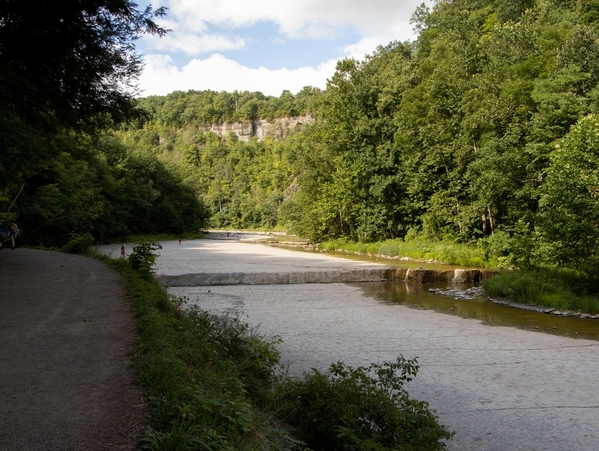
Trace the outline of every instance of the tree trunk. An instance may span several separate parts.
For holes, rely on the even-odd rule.
[[[493,236],[494,232],[494,229],[493,218],[491,213],[490,206],[486,207],[488,208],[489,221],[491,233]]]

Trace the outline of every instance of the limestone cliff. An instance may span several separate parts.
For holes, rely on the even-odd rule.
[[[236,135],[240,141],[248,142],[254,135],[258,141],[262,141],[266,136],[271,136],[277,139],[282,139],[292,133],[300,130],[307,124],[313,122],[313,117],[306,115],[304,116],[277,118],[271,121],[261,119],[219,124],[211,124],[204,127],[204,131],[214,133],[220,136],[227,136],[230,131]]]

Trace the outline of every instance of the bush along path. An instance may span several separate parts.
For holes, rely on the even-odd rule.
[[[104,260],[124,275],[138,325],[139,341],[135,349],[133,362],[137,376],[136,382],[147,390],[150,420],[141,448],[153,450],[337,450],[442,450],[452,434],[439,424],[426,403],[410,399],[401,385],[417,374],[418,362],[402,359],[368,367],[351,368],[340,363],[333,364],[327,374],[315,372],[298,379],[289,378],[278,366],[277,337],[268,337],[234,317],[217,317],[195,308],[185,306],[185,299],[171,298],[151,275],[153,244],[145,243],[135,247],[129,260]]]

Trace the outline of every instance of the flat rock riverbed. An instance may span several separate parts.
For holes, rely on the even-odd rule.
[[[366,295],[359,286],[339,283],[170,287],[168,291],[175,295],[188,297],[190,301],[211,312],[240,314],[249,323],[259,325],[262,333],[278,335],[283,339],[280,349],[283,360],[294,374],[316,368],[325,369],[333,362],[341,360],[351,365],[361,365],[395,359],[399,354],[419,360],[420,373],[407,387],[413,397],[427,402],[436,410],[441,422],[457,433],[448,446],[449,450],[531,450],[574,451],[599,449],[599,393],[596,388],[599,371],[599,342],[552,335],[510,327],[486,326],[481,321],[393,304]],[[197,271],[263,272],[268,268],[277,272],[305,267],[307,271],[333,267],[342,269],[357,263],[328,256],[282,250],[265,246],[227,241],[198,240],[194,242],[165,243],[157,264],[157,274]]]

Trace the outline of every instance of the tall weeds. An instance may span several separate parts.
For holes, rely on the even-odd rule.
[[[488,256],[485,250],[475,245],[444,241],[438,242],[423,240],[413,240],[405,241],[401,239],[394,239],[381,242],[369,243],[352,242],[344,240],[338,240],[323,242],[320,247],[327,250],[340,250],[350,252],[375,255],[380,255],[393,258],[407,257],[412,259],[433,260],[440,263],[478,267],[496,267],[500,265],[497,259]]]
[[[483,280],[482,284],[485,290],[490,296],[503,297],[526,304],[543,306],[563,310],[567,310],[592,314],[599,314],[599,278],[572,270],[552,267],[545,267],[511,271],[503,271],[491,278]]]
[[[184,299],[169,298],[165,291],[154,279],[146,277],[131,269],[127,261],[110,261],[126,278],[127,292],[131,299],[138,325],[139,340],[133,359],[139,385],[146,388],[151,412],[151,420],[141,448],[155,451],[184,450],[282,450],[294,441],[271,421],[272,416],[256,406],[262,404],[274,380],[274,370],[279,358],[276,348],[277,339],[266,337],[237,318],[215,316],[195,308],[183,308]]]

